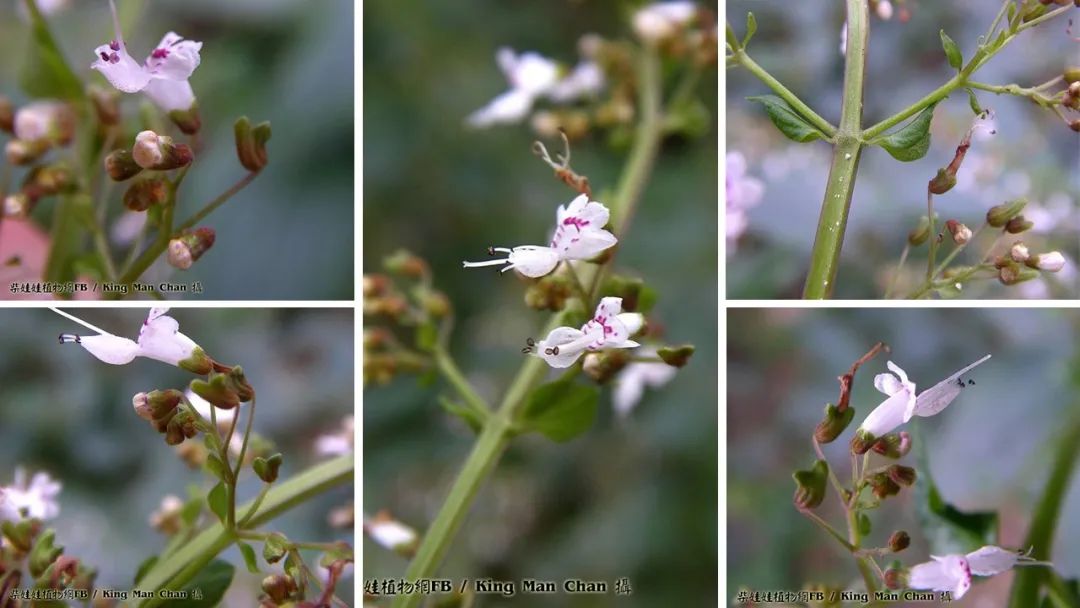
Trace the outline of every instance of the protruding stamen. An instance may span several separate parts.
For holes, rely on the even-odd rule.
[[[531,347],[535,345],[535,341],[533,338],[529,337],[528,339],[527,337],[526,344]]]
[[[112,40],[109,44],[110,49],[114,51],[119,51],[121,47],[119,42],[116,40]]]
[[[49,308],[54,312],[91,330],[99,334],[107,334],[109,333],[70,314],[56,308]]]
[[[74,343],[81,344],[81,337],[77,335],[73,334],[61,334],[59,337],[59,344]]]
[[[124,46],[123,38],[117,11],[114,0],[109,0],[110,8],[113,20],[115,36],[114,42],[118,44],[118,46]]]
[[[494,266],[509,263],[509,259],[499,259],[495,260],[492,260],[480,262],[473,262],[463,261],[463,267],[467,268],[472,267],[477,267]]]
[[[532,347],[526,346],[521,349],[522,354],[531,354],[532,352]]]
[[[489,246],[487,250],[489,256],[494,256],[496,253],[495,249],[493,246]]]

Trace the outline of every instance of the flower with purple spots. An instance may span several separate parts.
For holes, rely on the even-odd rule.
[[[526,352],[542,357],[552,368],[565,368],[574,364],[583,353],[616,348],[634,348],[640,344],[628,338],[640,330],[644,323],[644,317],[639,313],[622,313],[622,298],[614,297],[602,298],[593,318],[582,326],[580,330],[569,327],[559,327],[552,330],[546,338],[538,342],[530,342]]]

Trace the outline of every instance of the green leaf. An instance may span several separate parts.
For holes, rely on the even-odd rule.
[[[200,496],[186,501],[180,512],[181,521],[187,526],[191,526],[195,524],[202,510],[202,497]]]
[[[957,70],[961,69],[963,63],[962,54],[958,46],[942,29],[940,35],[943,46],[949,65]]]
[[[522,424],[526,429],[537,431],[556,442],[565,442],[587,431],[594,422],[598,407],[599,391],[595,386],[574,383],[572,378],[564,378],[540,386],[531,395],[524,410]]]
[[[264,541],[263,554],[263,558],[268,564],[273,564],[279,561],[287,554],[290,544],[287,538],[283,534],[275,532],[270,534]]]
[[[30,20],[31,32],[28,49],[19,75],[20,85],[28,95],[38,98],[56,98],[70,100],[78,100],[84,96],[84,88],[82,83],[68,65],[35,1],[31,0],[19,0],[25,3]]]
[[[228,504],[228,497],[226,487],[223,482],[218,482],[210,491],[207,495],[207,503],[211,511],[218,517],[221,522],[225,522],[227,516]]]
[[[145,575],[159,560],[159,556],[153,555],[142,562],[137,569],[133,584],[137,585]]]
[[[965,513],[945,502],[932,478],[925,443],[919,437],[915,443],[920,446],[918,451],[919,471],[915,486],[915,496],[918,518],[930,548],[930,553],[935,555],[962,554],[970,552],[984,545],[997,544],[998,516],[996,512],[975,512]]]
[[[429,352],[433,351],[437,343],[438,337],[438,328],[433,322],[424,322],[417,327],[415,337],[415,341],[417,349],[423,352]]]
[[[1074,414],[1056,444],[1053,464],[1022,547],[1032,547],[1032,558],[1047,561],[1051,555],[1054,532],[1061,517],[1062,508],[1080,456],[1080,415]],[[1048,579],[1044,568],[1019,568],[1013,584],[1009,607],[1018,608],[1035,605],[1041,584]]]
[[[255,551],[251,546],[241,541],[237,541],[238,547],[243,557],[246,566],[249,572],[253,574],[260,574]]]
[[[905,126],[890,134],[879,137],[868,143],[881,146],[893,157],[903,162],[909,162],[917,160],[925,156],[929,148],[931,139],[930,128],[936,103],[925,109]]]
[[[225,480],[227,476],[226,472],[227,468],[225,464],[221,461],[219,457],[213,454],[209,454],[205,463],[206,469],[216,478],[221,481]]]
[[[443,409],[450,414],[461,418],[474,432],[478,433],[482,430],[487,418],[487,412],[482,411],[464,404],[459,404],[443,396],[439,396],[439,402]]]
[[[748,12],[746,20],[746,33],[740,45],[745,48],[757,31],[757,25],[756,18],[752,12]]]
[[[817,139],[827,140],[827,136],[801,116],[782,99],[772,95],[750,97],[746,100],[762,103],[770,119],[777,128],[788,138],[798,142],[808,142]]]
[[[167,602],[168,608],[215,608],[219,605],[233,578],[235,569],[230,563],[219,559],[215,559],[199,572],[182,590],[188,592],[188,599],[174,600]]]

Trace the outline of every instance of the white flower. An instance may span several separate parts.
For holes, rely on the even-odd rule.
[[[343,419],[340,429],[333,433],[321,435],[316,439],[315,446],[315,450],[318,455],[327,456],[338,456],[354,452],[354,417],[350,415]]]
[[[859,428],[857,434],[870,436],[875,438],[883,436],[902,424],[908,422],[914,414],[925,417],[935,415],[941,411],[959,395],[963,387],[959,378],[965,373],[989,359],[991,355],[986,356],[963,368],[927,390],[916,396],[916,385],[908,380],[905,372],[891,361],[887,362],[887,366],[895,375],[887,373],[876,375],[874,383],[876,388],[889,397],[870,413]]]
[[[467,124],[473,127],[482,128],[497,124],[515,123],[524,118],[532,108],[533,103],[555,85],[559,78],[559,69],[557,63],[534,52],[526,52],[519,55],[509,48],[499,48],[496,54],[496,61],[510,84],[510,90],[498,96],[487,105],[471,114],[466,120]]]
[[[603,71],[598,64],[592,61],[586,61],[578,64],[570,74],[558,81],[548,92],[548,97],[553,101],[559,103],[566,103],[580,98],[593,96],[602,91],[606,83]]]
[[[520,246],[512,248],[491,248],[488,252],[509,254],[506,258],[479,262],[463,262],[464,267],[480,267],[507,264],[502,273],[513,268],[527,277],[536,278],[550,274],[562,260],[587,260],[616,244],[617,238],[602,227],[608,223],[609,210],[599,202],[590,201],[587,195],[581,194],[567,206],[558,208],[556,229],[549,246]]]
[[[70,0],[35,0],[39,11],[45,16],[51,15],[66,9],[70,4]],[[15,2],[18,14],[24,19],[28,19],[29,15],[23,0],[15,0]]]
[[[24,468],[18,467],[15,471],[14,481],[12,485],[0,488],[0,520],[18,521],[24,518],[33,518],[43,520],[53,519],[59,514],[60,508],[57,499],[62,487],[61,483],[51,478],[47,473],[39,472],[28,480]]]
[[[544,359],[553,368],[565,368],[571,366],[584,352],[615,348],[632,348],[640,345],[629,338],[641,328],[644,322],[643,316],[638,313],[621,313],[622,298],[614,297],[606,297],[601,299],[593,318],[582,326],[580,330],[569,327],[559,327],[551,331],[545,339],[530,345],[530,352]]]
[[[17,139],[28,142],[35,142],[43,140],[53,140],[62,141],[69,138],[72,126],[71,109],[61,101],[44,101],[36,101],[20,108],[15,114],[13,124],[13,132]]]
[[[735,251],[739,237],[743,234],[749,222],[747,210],[759,204],[765,187],[761,180],[748,175],[746,161],[743,155],[739,151],[727,153],[725,179],[726,184],[725,199],[726,207],[725,224],[727,244],[727,253],[731,255]]]
[[[662,362],[632,362],[617,374],[612,397],[614,409],[621,418],[628,415],[642,398],[646,387],[659,388],[674,378],[677,372],[676,368]],[[642,357],[655,357],[657,353],[654,348],[643,348],[636,352]]]
[[[178,366],[199,375],[208,374],[213,368],[213,362],[197,344],[178,330],[178,321],[166,315],[168,308],[151,308],[147,318],[140,330],[137,342],[111,334],[58,309],[52,308],[55,312],[98,333],[88,336],[70,334],[61,334],[60,343],[77,343],[101,361],[115,365],[126,364],[141,356]]]
[[[108,44],[97,47],[94,52],[96,59],[91,67],[101,72],[117,90],[127,93],[143,92],[160,108],[166,112],[190,110],[195,103],[195,98],[188,80],[200,63],[201,42],[188,41],[173,32],[168,32],[147,58],[144,64],[140,64],[129,54],[121,33],[114,2],[110,0],[116,38]]]
[[[145,169],[151,169],[161,164],[164,159],[164,154],[161,148],[160,138],[154,131],[146,130],[137,134],[132,152],[136,164]]]
[[[1034,256],[1034,264],[1036,268],[1050,272],[1059,272],[1065,265],[1065,258],[1060,252],[1056,251],[1055,251]]]
[[[1023,553],[1011,551],[995,546],[988,545],[965,555],[954,554],[943,556],[931,556],[932,560],[912,567],[908,576],[908,587],[915,589],[926,589],[951,592],[954,599],[960,599],[970,588],[972,575],[985,576],[993,576],[1017,566],[1051,565],[1049,563],[1037,561]]]
[[[697,12],[697,8],[694,2],[677,1],[679,2],[657,2],[646,6],[635,13],[632,20],[633,29],[642,40],[651,43],[659,42],[676,34],[694,18]]]
[[[374,542],[383,547],[395,551],[408,551],[414,546],[418,539],[417,533],[411,528],[393,519],[386,511],[379,513],[373,518],[364,517],[363,524],[364,531]]]

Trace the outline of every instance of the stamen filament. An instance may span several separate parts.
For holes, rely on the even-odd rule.
[[[107,332],[97,327],[74,316],[56,308],[49,308],[54,312],[90,329],[100,334],[106,335],[110,335],[110,332]]]

